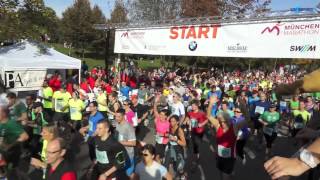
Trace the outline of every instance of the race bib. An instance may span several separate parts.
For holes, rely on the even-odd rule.
[[[189,103],[188,101],[184,101],[184,103],[183,101],[184,107],[188,107]]]
[[[105,151],[100,151],[96,149],[96,158],[97,162],[101,163],[102,164],[108,164],[109,162],[108,155],[107,157],[107,152]]]
[[[286,107],[287,105],[288,104],[284,101],[280,101],[280,107]]]
[[[197,128],[198,126],[198,121],[195,119],[191,119],[191,127],[193,128]]]
[[[304,128],[304,124],[303,123],[295,122],[294,125],[295,130],[296,129],[300,129]]]
[[[114,115],[110,113],[108,113],[108,118],[109,120],[113,120],[114,119]]]
[[[174,146],[178,145],[179,144],[175,141],[170,141],[170,144]],[[172,137],[174,136],[172,136],[170,134],[169,138]],[[175,135],[174,137],[177,138]]]
[[[72,116],[76,115],[76,114],[78,111],[76,107],[70,107],[70,115]]]
[[[138,120],[137,113],[134,114],[136,115],[132,118],[133,124],[133,125],[135,128],[138,124]]]
[[[264,113],[264,107],[256,106],[255,111],[255,113],[262,114]]]
[[[218,156],[224,158],[230,158],[231,156],[231,148],[227,148],[221,145],[218,145]]]
[[[159,144],[163,144],[163,139],[165,139],[161,136],[157,134],[156,137],[156,142]]]
[[[93,124],[90,120],[89,123],[89,131],[91,131],[92,133],[93,129]]]
[[[264,133],[270,136],[272,136],[272,135],[274,131],[274,129],[273,128],[265,127],[264,126],[263,131]]]
[[[144,103],[144,99],[139,98],[138,101],[138,103],[143,105]]]
[[[64,101],[61,99],[56,99],[55,102],[55,110],[58,111],[56,110],[60,111],[64,106]]]

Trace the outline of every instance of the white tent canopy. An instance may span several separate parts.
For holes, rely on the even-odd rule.
[[[79,69],[79,76],[80,78],[81,60],[74,58],[70,57],[61,53],[57,51],[52,48],[47,47],[40,44],[27,41],[19,43],[6,47],[0,48],[0,66],[1,78],[5,87],[11,89],[15,91],[23,91],[36,90],[40,89],[47,73],[47,70],[60,69],[58,70],[73,69]]]
[[[44,47],[39,44],[30,42],[27,41],[10,46],[6,47],[0,48],[0,67],[3,69],[26,69],[30,68],[35,69],[81,69],[81,61],[63,54],[57,51],[52,48],[48,48]],[[41,49],[45,49],[43,53]]]

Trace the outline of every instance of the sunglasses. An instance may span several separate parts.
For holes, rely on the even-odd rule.
[[[235,113],[241,113],[241,111],[235,111]]]
[[[149,154],[143,153],[141,154],[145,157],[149,156]]]

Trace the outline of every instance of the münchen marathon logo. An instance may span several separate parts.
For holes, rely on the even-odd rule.
[[[278,36],[281,35],[287,36],[306,35],[315,35],[320,34],[320,24],[318,23],[291,23],[293,24],[285,23],[278,23],[273,26],[269,26],[264,28],[261,32],[261,34],[273,34]]]

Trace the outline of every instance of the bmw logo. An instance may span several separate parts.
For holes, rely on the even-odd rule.
[[[189,50],[191,51],[195,51],[197,48],[197,42],[195,41],[193,41],[189,43]]]

